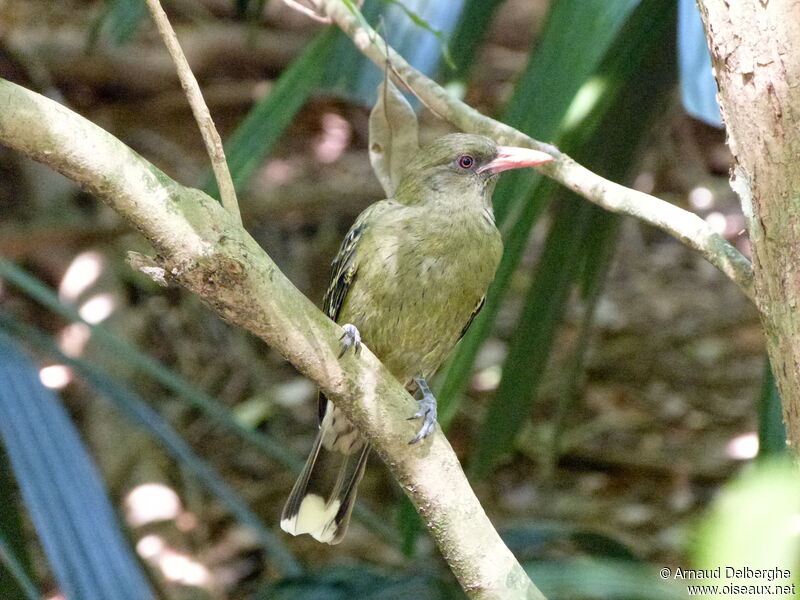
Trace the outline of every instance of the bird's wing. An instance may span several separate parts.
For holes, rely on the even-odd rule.
[[[486,298],[484,295],[479,301],[470,316],[467,322],[462,329],[458,340],[462,339],[475,319],[482,309],[485,303]]]
[[[384,200],[371,205],[360,214],[345,237],[332,264],[332,274],[330,283],[323,300],[323,309],[330,319],[338,322],[338,318],[348,293],[356,277],[359,257],[358,248],[364,234],[373,222],[387,212],[402,206],[397,202],[390,200]],[[319,393],[318,402],[319,424],[323,421],[327,407],[327,399],[324,394]]]
[[[388,199],[374,204],[361,213],[345,237],[332,264],[332,274],[330,283],[323,300],[323,310],[332,320],[337,321],[342,307],[358,272],[358,248],[364,234],[369,228],[372,222],[386,212],[402,205]]]

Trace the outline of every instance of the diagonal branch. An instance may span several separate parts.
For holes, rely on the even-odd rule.
[[[501,143],[533,148],[550,154],[555,160],[536,167],[539,171],[592,202],[611,212],[633,216],[668,233],[699,253],[737,285],[748,298],[754,300],[752,264],[743,255],[697,215],[658,198],[610,181],[590,171],[553,146],[537,141],[512,127],[482,114],[449,94],[434,81],[415,69],[399,54],[391,48],[367,22],[350,0],[315,0],[320,13],[325,14],[348,35],[359,50],[381,68],[386,67],[388,54],[389,68],[398,80],[407,87],[431,110],[463,131],[489,136]]]
[[[341,330],[297,290],[232,214],[201,191],[179,185],[107,132],[60,105],[0,78],[0,143],[54,168],[115,209],[148,238],[159,254],[146,268],[150,276],[176,282],[199,295],[203,301],[225,319],[258,335],[313,381],[341,408],[373,445],[421,515],[455,575],[470,598],[539,600],[544,598],[496,532],[470,486],[453,451],[440,430],[421,446],[408,446],[416,426],[404,420],[417,406],[404,389],[366,347],[358,356],[337,360]]]
[[[226,160],[222,142],[201,92],[197,81],[188,63],[175,33],[159,0],[145,0],[162,38],[172,58],[183,89],[203,138],[207,153],[211,162],[223,206],[242,224],[234,185]]]

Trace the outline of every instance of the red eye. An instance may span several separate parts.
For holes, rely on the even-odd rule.
[[[469,155],[463,155],[459,157],[458,162],[458,166],[464,169],[469,169],[473,166],[475,161],[473,157]]]

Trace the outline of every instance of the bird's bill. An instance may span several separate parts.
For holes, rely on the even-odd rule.
[[[479,169],[480,172],[489,171],[493,174],[496,174],[511,169],[530,167],[548,162],[553,160],[552,156],[543,152],[527,148],[507,146],[497,146],[497,157]]]

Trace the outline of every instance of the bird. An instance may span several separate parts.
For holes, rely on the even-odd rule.
[[[505,170],[532,166],[553,160],[549,154],[531,149],[498,145],[493,140],[479,135],[455,133],[440,137],[418,151],[403,168],[393,197],[372,204],[355,219],[332,264],[332,276],[322,305],[328,317],[343,326],[341,358],[351,347],[356,356],[364,342],[406,389],[419,395],[417,411],[410,419],[421,419],[421,428],[409,444],[421,442],[436,429],[436,400],[427,383],[480,311],[502,256],[502,239],[495,222],[491,199],[498,174]],[[358,487],[371,448],[347,418],[324,394],[319,395],[319,430],[309,456],[281,513],[281,528],[292,535],[309,534],[321,543],[338,544],[347,530]]]

